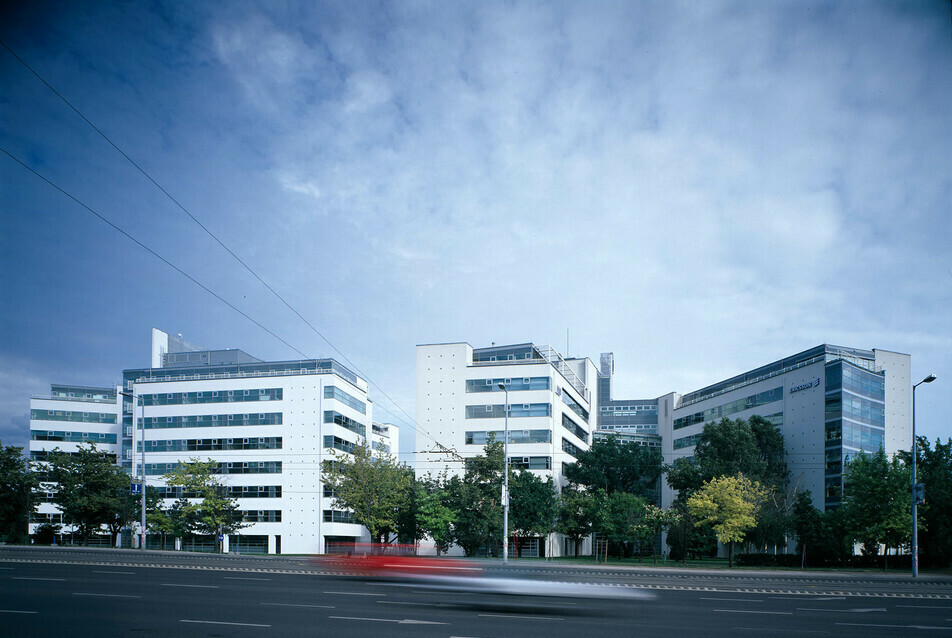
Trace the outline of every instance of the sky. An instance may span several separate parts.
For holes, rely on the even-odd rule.
[[[114,386],[123,369],[148,366],[152,326],[211,348],[237,347],[266,361],[335,356],[373,382],[374,420],[401,424],[401,449],[413,451],[415,345],[442,342],[548,344],[571,356],[616,355],[615,398],[653,398],[672,391],[685,393],[822,343],[909,353],[914,381],[934,372],[939,380],[917,390],[917,431],[931,439],[952,437],[952,40],[949,2],[382,2],[32,2],[3,3],[0,38],[33,72],[0,46],[0,371],[0,442],[27,446],[30,396],[49,393],[51,383]],[[314,327],[282,303],[175,203],[179,203]],[[231,304],[238,312],[119,232],[116,226]],[[174,202],[89,125],[94,125],[169,194]],[[83,115],[68,107],[33,71]]]

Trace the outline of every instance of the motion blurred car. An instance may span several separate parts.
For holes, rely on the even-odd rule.
[[[441,557],[416,555],[416,547],[412,545],[394,544],[385,545],[367,544],[355,544],[352,549],[343,554],[321,556],[314,559],[315,564],[328,571],[338,574],[377,579],[422,579],[446,577],[475,577],[482,574],[483,568],[469,561]]]

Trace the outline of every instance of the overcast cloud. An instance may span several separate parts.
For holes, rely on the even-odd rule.
[[[0,19],[0,37],[262,276],[407,413],[414,414],[414,345],[461,340],[475,345],[531,341],[594,359],[609,350],[616,355],[616,398],[651,398],[670,391],[686,392],[824,342],[910,353],[916,378],[935,371],[941,380],[918,394],[918,429],[932,438],[950,436],[952,361],[952,218],[952,75],[949,2],[752,2],[444,3],[25,3]],[[300,356],[211,297],[9,159],[0,154],[2,309],[0,440],[25,446],[30,393],[48,393],[50,383],[113,384],[124,368],[147,365],[149,330],[153,325],[209,347],[239,347],[265,360]],[[338,356],[10,55],[0,48],[0,146],[162,254],[309,356]],[[404,451],[413,450],[408,418],[377,390],[375,419],[402,424]]]

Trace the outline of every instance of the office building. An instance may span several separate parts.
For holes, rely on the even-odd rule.
[[[349,512],[334,509],[332,495],[322,488],[321,461],[351,452],[358,443],[367,442],[375,449],[397,454],[397,427],[373,422],[366,381],[333,359],[265,362],[237,349],[219,350],[204,349],[154,329],[151,367],[125,370],[120,390],[103,390],[105,422],[93,429],[85,420],[81,428],[73,420],[64,439],[31,440],[31,454],[57,446],[65,450],[65,441],[88,441],[103,433],[121,465],[138,477],[144,464],[148,484],[161,487],[169,506],[180,493],[164,484],[163,477],[183,462],[195,458],[215,460],[222,479],[244,515],[246,527],[224,539],[225,550],[276,553],[323,553],[328,543],[337,546],[370,540],[366,530],[351,521]],[[101,403],[83,403],[75,396],[70,404],[73,413],[82,408],[84,416]],[[34,410],[41,410],[59,398],[33,399]],[[50,430],[47,421],[32,420],[31,430]]]

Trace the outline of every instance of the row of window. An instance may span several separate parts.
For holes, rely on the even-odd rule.
[[[151,440],[145,442],[146,452],[214,451],[237,450],[259,450],[282,449],[282,437],[251,437],[245,438],[197,439],[175,440]],[[142,443],[137,441],[137,451],[141,453]]]
[[[688,436],[674,439],[673,444],[673,449],[676,450],[688,447],[695,446],[702,436],[701,432]]]
[[[282,510],[241,510],[242,520],[246,523],[281,522],[282,518]]]
[[[80,452],[65,452],[57,448],[53,450],[34,450],[30,452],[30,459],[34,461],[46,461],[49,455],[56,453],[59,454],[65,454],[69,456],[78,456]],[[116,454],[105,453],[105,457],[115,464],[116,461]]]
[[[117,414],[57,410],[31,409],[31,420],[60,421],[75,422],[117,424]]]
[[[587,410],[565,391],[564,390],[561,394],[563,402],[574,412],[587,422],[589,417],[589,412]]]
[[[538,443],[551,443],[551,431],[546,429],[530,430],[515,430],[509,429],[509,444]],[[489,442],[490,437],[497,441],[504,441],[504,430],[498,430],[494,431],[465,431],[465,443],[471,445],[484,445]]]
[[[282,486],[278,485],[272,485],[268,486],[226,486],[226,495],[231,498],[280,498],[282,495]],[[179,486],[156,486],[155,489],[160,498],[168,499],[191,498],[197,498],[199,495],[197,493],[185,491],[183,487]]]
[[[539,416],[546,417],[551,416],[552,406],[548,403],[532,403],[530,404],[509,404],[509,417],[514,418]],[[501,405],[471,405],[465,407],[465,418],[469,419],[478,418],[505,418],[505,404]]]
[[[324,411],[324,423],[334,423],[343,427],[362,436],[366,436],[366,426],[351,418],[334,411]]]
[[[551,470],[551,456],[532,456],[530,457],[509,457],[509,466],[515,469],[540,470]]]
[[[226,475],[229,474],[278,474],[282,473],[282,461],[252,462],[248,462],[238,462],[218,463],[213,473]],[[146,475],[163,475],[168,474],[178,468],[179,463],[146,463]]]
[[[657,405],[646,405],[640,404],[638,405],[603,406],[598,409],[602,412],[650,412],[657,413],[658,409]]]
[[[362,414],[366,414],[366,404],[346,392],[335,386],[324,386],[324,399],[334,399],[348,406]]]
[[[676,419],[673,423],[673,430],[718,419],[746,410],[781,400],[783,396],[783,386],[775,388],[726,403],[722,405]]]
[[[346,523],[353,523],[351,512],[336,510],[323,510],[323,522]]]
[[[589,443],[588,433],[565,414],[563,412],[562,419],[562,423],[563,427],[574,434],[581,440],[586,443]]]
[[[378,441],[372,441],[372,449],[376,451],[382,452],[390,455],[391,450],[391,446],[382,442]]]
[[[44,524],[63,525],[63,517],[62,513],[32,513],[30,516],[30,523]]]
[[[189,392],[146,394],[140,396],[143,405],[148,406],[195,404],[283,400],[283,388],[271,388],[269,389],[257,389]]]
[[[31,440],[44,441],[55,441],[85,443],[117,444],[117,435],[113,433],[90,433],[70,431],[59,431],[31,430]]]
[[[277,412],[272,413],[193,415],[184,416],[146,417],[144,423],[146,429],[186,428],[199,427],[243,426],[260,425],[280,425],[283,421],[283,413]]]
[[[562,450],[577,459],[582,451],[579,447],[573,444],[565,438],[563,436],[562,441]]]
[[[840,420],[827,422],[825,427],[827,443],[849,447],[866,452],[874,452],[884,445],[884,429],[880,427],[858,424]]]
[[[498,387],[500,383],[504,385],[508,391],[543,390],[549,390],[551,386],[551,381],[549,377],[525,377],[521,378],[501,378],[466,380],[466,392],[470,393],[487,392],[500,392],[504,391]]]
[[[323,443],[325,448],[333,448],[347,453],[352,454],[356,451],[357,444],[339,437],[325,434]]]

